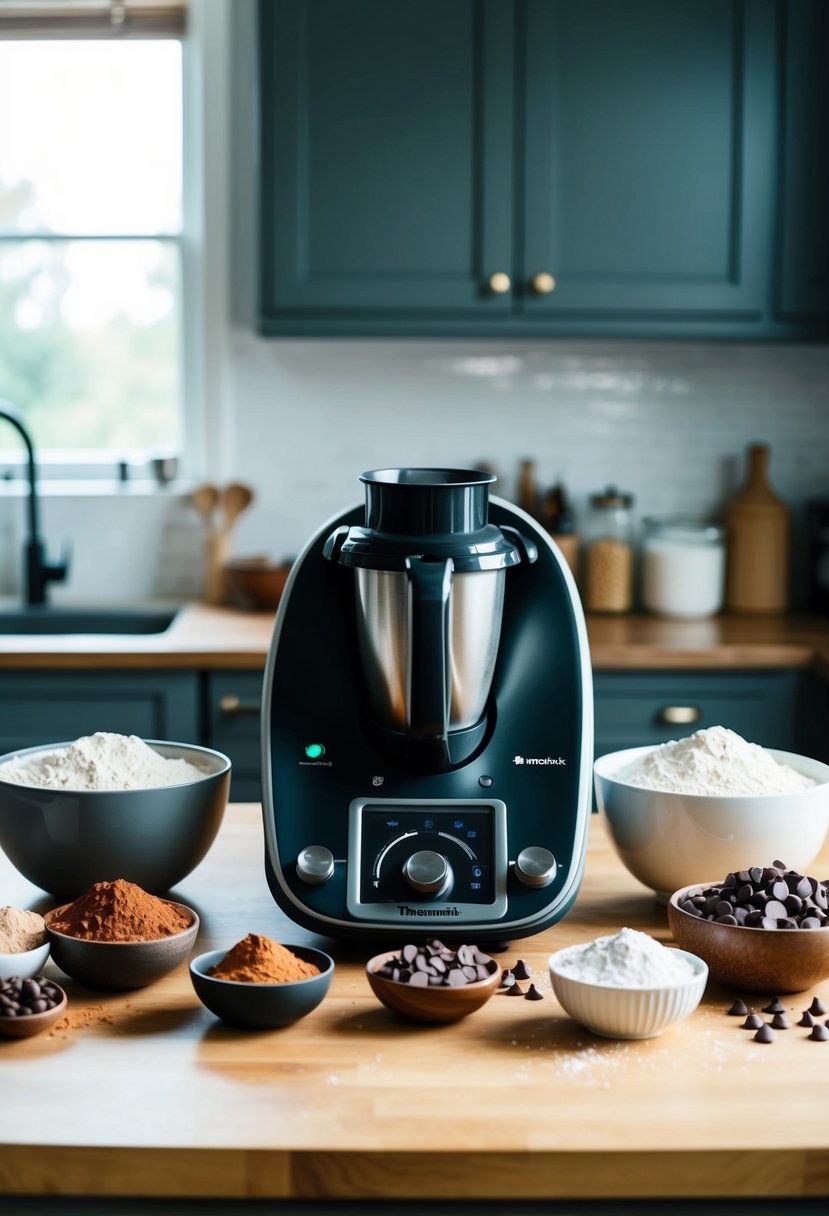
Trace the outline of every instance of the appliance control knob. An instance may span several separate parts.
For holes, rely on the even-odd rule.
[[[417,893],[434,897],[438,897],[447,891],[451,885],[453,877],[451,866],[446,857],[432,850],[421,850],[411,855],[404,864],[403,869],[404,878]]]
[[[308,885],[319,885],[327,881],[332,875],[334,871],[334,858],[332,853],[327,847],[319,845],[310,845],[300,851],[296,865],[296,871],[299,878]]]
[[[519,881],[528,887],[539,888],[548,886],[555,877],[557,869],[557,862],[552,852],[542,846],[530,846],[520,851],[514,865],[515,874]]]

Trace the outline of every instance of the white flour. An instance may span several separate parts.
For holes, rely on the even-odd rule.
[[[60,790],[129,790],[158,788],[191,782],[205,776],[204,772],[186,760],[162,757],[137,736],[102,732],[78,739],[68,747],[26,758],[18,758],[0,766],[0,779],[20,785]]]
[[[659,791],[703,795],[756,795],[793,792],[812,787],[816,782],[777,760],[761,747],[746,741],[738,734],[720,725],[698,731],[688,738],[663,744],[618,772],[615,777],[629,784]]]
[[[688,980],[695,972],[688,961],[646,934],[629,928],[622,928],[618,933],[601,937],[586,945],[569,949],[556,962],[556,968],[570,978],[609,987],[634,988],[665,987]]]

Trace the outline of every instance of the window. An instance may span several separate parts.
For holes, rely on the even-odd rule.
[[[141,461],[180,450],[182,438],[182,50],[179,36],[157,37],[158,22],[149,28],[132,25],[129,5],[71,5],[76,20],[55,31],[45,16],[60,10],[60,4],[41,5],[37,20],[31,16],[35,5],[0,4],[0,396],[18,408],[30,428],[41,461],[89,466],[93,462]],[[0,432],[0,451],[14,451],[13,431]]]

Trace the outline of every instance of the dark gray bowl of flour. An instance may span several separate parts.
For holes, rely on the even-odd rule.
[[[192,768],[179,783],[134,789],[73,789],[19,784],[20,766],[43,765],[48,755],[74,746],[66,742],[0,755],[0,846],[20,873],[37,886],[56,895],[74,899],[97,882],[124,878],[155,894],[163,894],[189,874],[207,854],[221,823],[229,795],[231,764],[226,755],[207,748],[175,742],[146,740],[142,741],[164,760],[185,760]],[[15,782],[3,777],[3,766],[13,761],[18,771]]]

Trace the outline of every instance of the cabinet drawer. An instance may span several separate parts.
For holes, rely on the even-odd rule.
[[[761,746],[797,751],[806,751],[804,716],[803,712],[814,691],[806,683],[808,673],[784,671],[717,674],[683,672],[658,673],[597,673],[594,678],[596,754],[682,738],[700,729],[722,724]]]

